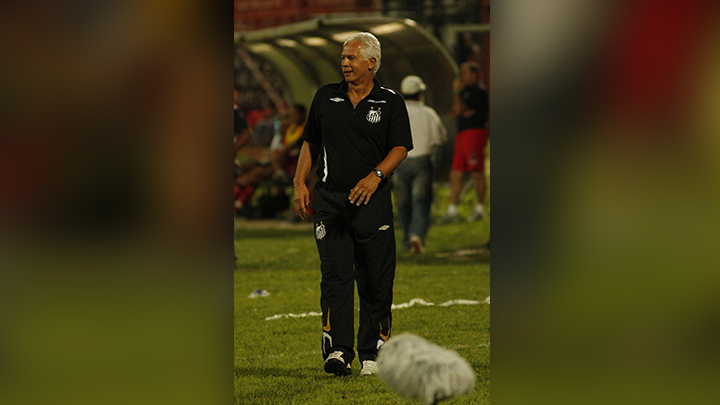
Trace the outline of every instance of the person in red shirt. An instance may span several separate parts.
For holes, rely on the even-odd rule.
[[[460,77],[455,81],[456,96],[452,112],[457,118],[457,134],[455,140],[455,147],[450,176],[450,204],[446,215],[441,219],[441,223],[454,222],[458,220],[458,206],[464,178],[466,173],[471,173],[475,181],[477,196],[477,203],[473,213],[467,220],[471,222],[481,219],[485,215],[483,204],[485,198],[486,186],[484,171],[485,150],[489,136],[486,124],[489,108],[488,94],[481,85],[482,72],[479,65],[475,62],[470,61],[463,63],[460,67]]]

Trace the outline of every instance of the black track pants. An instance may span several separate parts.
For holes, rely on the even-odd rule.
[[[360,361],[374,360],[379,348],[389,337],[391,325],[391,310],[396,259],[395,240],[392,214],[391,189],[384,180],[367,205],[356,206],[348,201],[349,193],[326,190],[321,183],[313,196],[312,207],[314,213],[315,235],[321,262],[321,299],[323,330],[322,348],[324,359],[335,350],[343,351],[345,360],[350,361],[354,358],[353,344],[354,340],[354,286],[356,281],[360,303],[360,322],[357,340]]]

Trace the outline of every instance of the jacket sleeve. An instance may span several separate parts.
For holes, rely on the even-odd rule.
[[[403,146],[409,151],[413,149],[412,135],[407,108],[403,99],[398,96],[394,103],[389,126],[388,141],[388,151],[397,146]]]

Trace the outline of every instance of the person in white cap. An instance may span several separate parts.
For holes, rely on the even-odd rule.
[[[411,127],[414,149],[409,152],[407,157],[396,170],[391,179],[398,210],[398,221],[403,232],[402,246],[403,250],[411,250],[416,254],[424,252],[424,245],[430,224],[431,206],[433,195],[433,169],[431,159],[431,154],[435,148],[444,143],[447,138],[447,131],[435,110],[425,105],[423,99],[427,86],[419,76],[411,75],[404,78],[401,84],[401,91],[405,99]]]

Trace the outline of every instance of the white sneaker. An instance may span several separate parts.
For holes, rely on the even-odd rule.
[[[417,236],[414,235],[410,237],[409,241],[411,248],[412,253],[415,254],[423,254],[425,251],[421,239]]]
[[[329,355],[325,361],[324,368],[325,372],[339,376],[344,376],[351,375],[351,368],[350,363],[346,364],[345,359],[341,356],[344,354],[340,351],[334,351]]]
[[[370,360],[366,360],[362,362],[362,368],[360,374],[362,376],[372,375],[376,374],[377,370],[377,363],[374,361]]]

